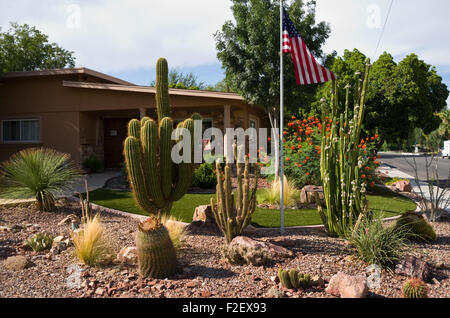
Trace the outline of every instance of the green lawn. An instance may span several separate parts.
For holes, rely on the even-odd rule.
[[[369,195],[370,208],[383,217],[391,217],[409,211],[415,210],[416,206],[412,201],[404,197],[399,196],[389,191],[385,191],[381,189],[377,189],[376,195]],[[106,207],[137,214],[146,215],[136,204],[134,200],[131,192],[117,191],[99,189],[89,193],[92,202]],[[174,203],[172,210],[172,215],[185,222],[191,222],[195,207],[200,205],[209,204],[211,197],[216,196],[211,194],[186,194],[182,199]],[[322,223],[316,209],[302,209],[300,210],[285,210],[285,226],[317,225]],[[253,216],[252,221],[254,225],[262,227],[280,227],[280,215],[279,210],[274,210],[257,208]]]

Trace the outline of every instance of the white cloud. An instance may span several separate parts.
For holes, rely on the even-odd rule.
[[[4,29],[8,28],[9,21],[32,24],[50,36],[50,40],[58,43],[65,48],[75,51],[78,66],[84,66],[111,73],[128,72],[135,70],[153,68],[157,58],[161,56],[167,57],[171,67],[185,68],[218,63],[213,35],[223,25],[224,21],[232,19],[231,0],[167,0],[163,1],[149,0],[14,0],[0,0],[0,26]],[[394,0],[392,11],[377,56],[386,50],[398,60],[413,52],[430,64],[437,66],[438,72],[450,86],[450,50],[448,13],[450,9],[450,2],[446,0],[425,1],[421,0]],[[381,30],[370,26],[376,23],[383,26],[390,0],[317,0],[317,21],[328,21],[331,25],[332,32],[323,49],[327,52],[337,50],[340,55],[344,49],[358,48],[372,58]],[[67,11],[74,4],[80,7],[80,28],[70,28],[68,23],[73,13]]]

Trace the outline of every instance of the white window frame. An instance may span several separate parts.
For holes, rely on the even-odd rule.
[[[3,144],[28,144],[41,143],[41,122],[40,118],[21,118],[19,119],[6,119],[1,121],[2,125],[1,126],[1,139]],[[39,123],[39,140],[22,140],[22,130],[21,123],[25,121],[38,121]],[[20,135],[19,136],[19,140],[7,141],[4,137],[4,123],[6,123],[7,122],[20,122],[20,127],[19,131]]]

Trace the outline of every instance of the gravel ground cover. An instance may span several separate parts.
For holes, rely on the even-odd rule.
[[[289,249],[294,252],[294,257],[275,261],[267,267],[243,266],[232,266],[222,259],[220,251],[224,243],[224,239],[217,230],[191,226],[183,246],[178,252],[179,270],[175,276],[165,280],[140,279],[136,267],[123,265],[114,261],[92,269],[82,265],[73,255],[74,248],[70,247],[56,256],[47,252],[36,253],[22,249],[22,242],[36,232],[47,231],[54,236],[63,235],[70,238],[71,230],[68,225],[57,225],[68,214],[81,214],[78,204],[61,199],[55,212],[36,212],[30,207],[0,207],[0,226],[14,227],[12,231],[0,231],[0,297],[199,297],[203,298],[216,297],[248,298],[253,297],[333,297],[325,293],[325,287],[314,287],[304,290],[295,291],[283,290],[275,278],[279,267],[288,268],[295,268],[302,272],[321,276],[327,283],[333,275],[340,271],[350,274],[365,274],[367,264],[358,261],[353,255],[353,249],[344,240],[327,237],[321,229],[288,229],[284,237],[291,243]],[[435,280],[428,285],[428,297],[450,297],[450,225],[448,219],[433,225],[439,237],[433,244],[411,244],[411,253],[424,259],[432,264]],[[138,222],[136,218],[102,212],[102,221],[106,227],[111,247],[111,254],[115,255],[122,247],[134,245],[134,235]],[[370,290],[368,297],[401,297],[401,287],[406,278],[383,270],[380,288]],[[7,270],[4,265],[6,258],[14,255],[24,255],[32,262],[31,266],[19,271]],[[266,230],[256,230],[251,236],[266,241],[276,239],[279,235],[278,230]],[[74,268],[82,270],[79,274],[73,272]]]

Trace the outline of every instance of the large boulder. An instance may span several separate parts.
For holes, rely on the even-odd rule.
[[[301,191],[300,198],[301,203],[306,204],[316,204],[314,193],[317,192],[321,201],[323,206],[324,199],[323,188],[322,186],[309,185],[307,185],[303,187]]]
[[[120,263],[133,266],[138,264],[138,259],[137,248],[133,246],[128,246],[130,247],[125,247],[121,249],[117,255],[117,259]]]
[[[368,288],[367,284],[366,277],[360,275],[356,276],[348,275],[344,273],[340,272],[332,277],[327,288],[325,289],[326,293],[343,298],[365,298],[368,292]]]
[[[281,246],[273,244],[268,242],[264,242],[257,240],[244,236],[237,236],[230,243],[229,247],[244,247],[248,249],[261,249],[266,251],[271,257],[275,259],[280,258],[287,258],[295,256],[293,252]]]
[[[203,205],[196,207],[193,217],[193,222],[197,224],[206,225],[216,225],[216,223],[212,209],[210,205]]]
[[[401,260],[396,266],[395,273],[401,275],[409,277],[415,277],[420,279],[426,282],[430,281],[432,277],[431,265],[427,262],[421,259],[411,255],[408,255]]]

